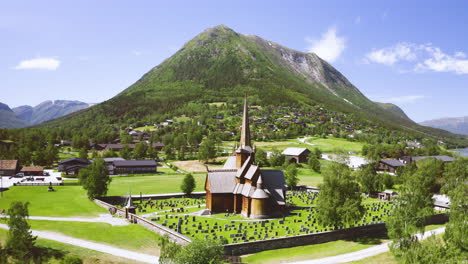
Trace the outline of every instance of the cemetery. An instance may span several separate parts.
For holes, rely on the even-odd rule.
[[[181,234],[191,239],[203,239],[208,238],[219,239],[229,244],[265,240],[309,234],[381,223],[385,221],[391,206],[391,202],[362,200],[367,212],[361,220],[347,226],[326,226],[319,224],[315,207],[316,200],[318,193],[309,191],[290,191],[286,196],[289,214],[285,217],[266,219],[252,219],[231,213],[221,213],[210,215],[205,215],[201,213],[206,210],[204,197],[196,198],[144,199],[140,201],[133,201],[137,214],[155,223],[163,226]],[[123,208],[125,204],[117,205]]]

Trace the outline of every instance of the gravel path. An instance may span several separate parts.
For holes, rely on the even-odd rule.
[[[56,217],[34,216],[28,216],[30,217],[27,219],[33,220],[37,220],[58,221],[82,222],[93,222],[107,223],[116,226],[129,225],[128,221],[122,218],[114,217],[112,215],[108,214],[100,214],[100,216],[98,217],[90,218],[68,217]],[[7,218],[10,216],[2,216]]]
[[[42,231],[32,230],[32,234],[41,238],[52,240],[60,242],[101,252],[124,258],[142,262],[145,263],[158,264],[158,257],[156,256],[140,253],[113,247],[107,245],[89,241],[75,238],[51,232],[46,231]],[[0,224],[0,228],[8,229],[8,226],[4,224]]]
[[[386,242],[379,245],[371,247],[366,249],[344,254],[328,257],[317,259],[303,261],[290,263],[288,264],[330,264],[343,263],[360,260],[380,254],[389,251],[389,246],[390,242]],[[445,231],[445,227],[441,227],[436,229],[424,232],[424,235],[418,234],[418,239],[425,239],[430,236],[436,234],[440,234]]]

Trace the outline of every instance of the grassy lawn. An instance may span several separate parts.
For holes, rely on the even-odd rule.
[[[77,256],[82,259],[84,264],[92,264],[96,263],[105,264],[138,264],[142,262],[133,261],[123,258],[100,252],[89,249],[79,247],[55,241],[39,238],[36,241],[36,246],[52,249],[57,252],[64,256],[69,254]],[[0,229],[0,242],[3,246],[7,238],[8,231],[4,229]],[[60,263],[60,258],[52,258],[54,259],[49,259],[47,263],[56,264]]]
[[[54,186],[55,192],[47,192],[48,186],[13,186],[8,190],[3,192],[3,198],[0,199],[0,208],[8,209],[12,201],[30,202],[29,209],[30,216],[56,216],[69,217],[74,216],[95,217],[102,213],[107,213],[107,211],[88,199],[85,192],[81,186]]]
[[[355,142],[347,141],[346,139],[336,138],[335,138],[330,137],[325,139],[321,138],[313,138],[307,139],[307,142],[310,143],[315,144],[315,146],[310,146],[309,144],[309,148],[311,148],[318,147],[323,153],[327,153],[334,152],[334,150],[338,149],[342,149],[349,152],[350,151],[357,153],[360,153],[362,150],[363,143],[359,142]]]
[[[343,254],[364,249],[375,245],[375,243],[366,243],[350,241],[339,240],[332,242],[289,248],[265,251],[247,256],[242,258],[243,262],[250,264],[271,264],[285,262],[293,262],[311,259],[315,259]],[[369,263],[381,263],[379,262],[366,262]]]
[[[115,226],[105,223],[73,222],[50,221],[34,220],[29,220],[32,229],[35,230],[50,231],[59,233],[76,238],[88,240],[109,245],[120,248],[132,250],[144,253],[158,255],[159,253],[159,248],[157,245],[159,235],[138,225],[133,224],[124,226]],[[1,221],[5,224],[5,219]]]
[[[151,176],[135,176],[113,177],[109,188],[108,195],[126,195],[130,190],[132,194],[139,194],[140,192],[144,194],[173,193],[181,193],[180,186],[185,175],[183,174],[159,174]],[[196,187],[195,191],[203,191],[206,175],[203,173],[193,174],[196,181]]]

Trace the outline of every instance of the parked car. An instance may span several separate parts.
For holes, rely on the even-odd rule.
[[[24,177],[25,176],[24,173],[17,173],[15,177]]]

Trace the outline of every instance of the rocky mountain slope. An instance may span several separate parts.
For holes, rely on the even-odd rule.
[[[468,116],[463,116],[465,117],[456,117],[442,118],[425,121],[420,123],[420,125],[446,130],[455,133],[459,134],[468,135]]]
[[[30,126],[42,123],[42,122],[61,117],[87,108],[91,106],[91,104],[85,103],[78,101],[57,100],[53,101],[48,100],[34,107],[27,105],[21,106],[11,109],[8,105],[0,103],[0,128],[18,128]]]

